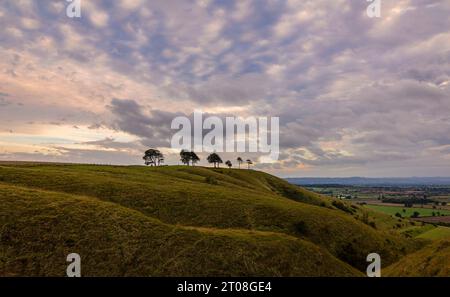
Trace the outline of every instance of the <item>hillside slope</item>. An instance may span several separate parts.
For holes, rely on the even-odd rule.
[[[276,253],[277,248],[284,257],[275,258],[279,262],[303,256],[297,249],[304,245],[309,252],[287,271],[274,267],[275,271],[269,272],[269,264],[265,269],[235,270],[219,262],[202,271],[224,275],[333,275],[332,271],[339,271],[340,275],[358,274],[354,268],[349,269],[348,264],[361,271],[365,270],[367,253],[378,252],[386,264],[391,264],[404,255],[417,249],[420,243],[375,229],[359,220],[362,209],[333,203],[330,199],[293,186],[282,180],[264,173],[250,170],[237,170],[174,166],[157,168],[83,165],[0,163],[0,183],[3,189],[19,199],[9,201],[8,208],[2,207],[0,214],[4,217],[9,209],[19,208],[18,202],[26,196],[24,190],[34,191],[26,201],[45,200],[49,206],[38,211],[33,211],[34,206],[30,205],[30,214],[20,218],[10,216],[2,222],[3,230],[5,224],[23,222],[27,227],[32,220],[50,210],[55,215],[49,195],[54,198],[69,195],[73,199],[81,197],[97,204],[105,203],[121,212],[134,213],[128,216],[131,228],[142,230],[136,226],[143,219],[166,226],[162,234],[177,227],[187,237],[201,234],[209,239],[201,240],[205,245],[203,260],[208,261],[220,247],[215,246],[215,242],[226,241],[226,246],[235,246],[237,233],[242,250],[260,249],[261,253]],[[108,219],[91,212],[85,224],[92,223],[94,232],[102,235],[101,227]],[[325,261],[334,261],[330,267],[340,266],[331,271],[304,268]],[[315,253],[312,248],[331,259],[319,261],[313,255],[309,258],[307,254]],[[70,217],[76,217],[76,210],[61,208],[61,212]],[[44,237],[51,236],[53,242],[59,231],[51,229],[50,234],[43,233]],[[235,251],[231,249],[229,254],[223,256],[224,261],[232,261]],[[141,250],[150,251],[152,247],[138,241]],[[179,275],[192,275],[196,272],[179,270]],[[2,241],[2,255],[9,251]],[[258,266],[259,261],[253,258],[248,262]],[[69,242],[90,240],[87,236]],[[111,248],[121,245],[119,240],[111,244]],[[121,231],[123,241],[128,236],[126,231]],[[140,271],[146,275],[154,269]],[[47,248],[43,245],[31,251]],[[123,253],[127,253],[129,248],[124,246]],[[74,228],[69,222],[65,228]],[[149,237],[159,237],[148,232]],[[19,237],[20,243],[26,239]]]
[[[76,252],[81,255],[83,276],[244,276],[345,275],[350,276],[359,274],[355,269],[336,259],[326,251],[300,239],[281,234],[233,230],[222,230],[185,228],[166,224],[115,204],[96,200],[91,198],[11,186],[0,185],[0,218],[1,234],[0,257],[0,275],[7,276],[17,275],[38,276],[64,276],[66,264],[64,260],[69,253]]]
[[[432,277],[436,276],[447,277],[450,275],[450,240],[445,240],[437,241],[412,254],[406,256],[396,263],[388,267],[381,272],[386,276],[397,277],[402,276],[415,277],[419,276],[426,277]]]

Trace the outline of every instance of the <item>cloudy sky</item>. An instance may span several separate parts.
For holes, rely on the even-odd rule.
[[[128,164],[142,164],[142,151],[149,147],[157,147],[166,153],[168,164],[177,164],[179,158],[170,148],[170,137],[176,132],[170,129],[171,120],[178,115],[191,115],[196,108],[212,115],[280,117],[280,160],[272,164],[257,163],[257,168],[282,176],[450,176],[450,0],[382,0],[381,18],[369,18],[366,13],[367,0],[178,0],[81,0],[81,18],[67,18],[65,0],[0,0],[0,160],[22,160]],[[250,157],[258,161],[258,155],[242,154],[244,158]],[[232,153],[224,158],[236,158]]]

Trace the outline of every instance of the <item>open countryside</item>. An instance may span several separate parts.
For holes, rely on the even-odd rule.
[[[407,208],[409,207],[390,206],[376,205],[367,205],[368,208],[385,213],[392,215],[399,215],[405,217],[413,217],[417,213],[417,217],[432,216],[450,216],[450,210],[441,209],[425,208],[413,207]]]
[[[84,262],[84,274],[88,276],[108,275],[114,276],[364,276],[367,255],[375,250],[381,254],[386,269],[385,275],[416,274],[426,276],[446,275],[449,261],[433,261],[433,269],[424,272],[416,265],[404,273],[402,268],[410,266],[410,256],[417,263],[425,263],[429,257],[446,257],[450,252],[450,247],[444,248],[440,245],[431,245],[435,241],[448,239],[446,231],[433,231],[439,235],[425,233],[435,228],[404,218],[399,218],[352,203],[309,191],[271,175],[246,168],[240,169],[185,166],[120,166],[3,162],[0,166],[0,190],[1,260],[0,275],[62,276],[65,271],[65,263],[59,259],[75,249],[88,260]],[[415,236],[401,232],[409,228],[417,229]],[[432,250],[426,257],[419,252],[423,249]],[[396,266],[399,261],[406,261],[404,265]]]

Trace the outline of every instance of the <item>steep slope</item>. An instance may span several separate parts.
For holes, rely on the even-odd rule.
[[[450,240],[445,240],[437,241],[412,254],[408,255],[396,263],[388,267],[382,271],[384,276],[390,276],[394,277],[403,276],[415,277],[419,276],[426,277],[438,276],[447,277],[450,275]]]
[[[333,202],[329,199],[291,185],[282,180],[264,173],[256,171],[183,167],[178,166],[157,168],[105,166],[37,164],[3,164],[0,168],[0,182],[7,184],[38,189],[92,197],[119,205],[139,212],[149,218],[157,219],[166,224],[222,229],[241,229],[276,232],[303,239],[315,244],[327,250],[336,257],[363,271],[366,265],[365,259],[368,254],[374,252],[381,254],[384,263],[391,264],[407,253],[417,248],[416,242],[377,230],[354,218],[360,210]]]
[[[0,184],[0,276],[64,276],[66,267],[65,258],[69,253],[76,252],[81,255],[83,275],[88,276],[291,276],[300,275],[323,276],[357,276],[361,274],[348,265],[336,259],[326,251],[300,239],[281,234],[236,230],[221,230],[186,228],[166,224],[115,204],[100,201],[92,198],[24,188]]]

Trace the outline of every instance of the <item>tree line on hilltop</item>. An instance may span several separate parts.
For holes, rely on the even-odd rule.
[[[164,156],[159,150],[155,149],[148,149],[144,154],[143,158],[145,165],[150,166],[161,166],[164,162]],[[180,161],[184,164],[188,166],[194,166],[201,160],[195,152],[186,150],[183,149],[180,153]],[[209,155],[206,159],[209,163],[214,165],[214,168],[219,168],[220,164],[224,163],[220,156],[214,152]],[[238,168],[240,169],[241,165],[244,161],[240,156],[236,160],[238,164]],[[245,161],[249,170],[253,163],[250,158]],[[225,165],[231,168],[234,164],[229,160],[225,161]]]

